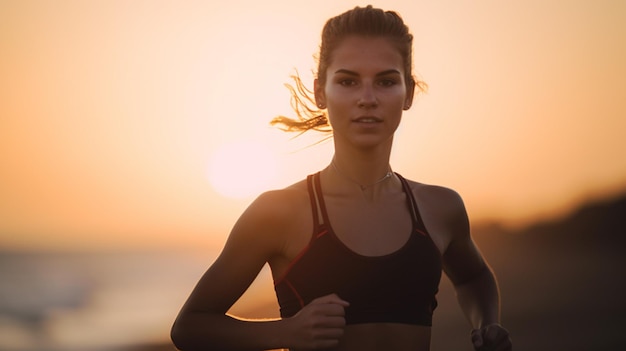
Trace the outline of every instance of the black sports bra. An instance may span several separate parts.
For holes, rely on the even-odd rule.
[[[283,276],[275,280],[275,289],[282,317],[291,317],[315,298],[334,293],[351,304],[346,309],[346,324],[373,323],[398,323],[431,326],[433,312],[437,305],[436,296],[441,276],[442,267],[441,254],[427,232],[419,213],[416,202],[407,182],[403,177],[396,173],[402,184],[412,216],[413,226],[411,236],[402,248],[390,254],[382,256],[364,256],[356,253],[343,244],[336,236],[331,227],[322,194],[319,173],[307,177],[307,182],[315,226],[311,241],[291,263],[289,268]],[[322,222],[319,221],[318,202],[321,213]]]

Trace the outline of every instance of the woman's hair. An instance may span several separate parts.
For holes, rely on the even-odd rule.
[[[416,79],[412,72],[412,48],[413,36],[399,15],[395,12],[374,8],[370,4],[366,7],[357,7],[328,20],[323,28],[318,62],[317,77],[320,86],[325,86],[327,69],[331,63],[332,53],[346,37],[353,35],[372,37],[386,37],[395,45],[402,57],[404,63],[405,81],[408,88],[415,87],[418,91],[425,91],[426,87],[425,83]],[[270,123],[274,125],[280,125],[283,130],[287,131],[304,132],[311,130],[327,132],[331,131],[326,112],[316,106],[313,92],[304,86],[298,74],[292,76],[296,87],[286,84],[292,95],[291,104],[297,116],[295,119],[283,116],[275,117]]]

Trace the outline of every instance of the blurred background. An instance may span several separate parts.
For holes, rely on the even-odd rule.
[[[363,3],[341,0],[324,3],[317,1],[70,1],[0,0],[0,350],[173,350],[168,337],[170,325],[196,281],[216,257],[239,214],[263,190],[284,187],[326,166],[332,156],[332,142],[317,143],[324,135],[306,135],[296,139],[267,125],[275,115],[291,115],[288,91],[283,85],[296,70],[311,87],[321,27],[328,18]],[[396,135],[392,167],[410,179],[452,187],[464,197],[475,237],[499,278],[503,297],[503,321],[512,333],[516,349],[616,350],[626,343],[626,281],[624,271],[626,196],[626,2],[614,0],[586,1],[424,1],[390,0],[371,4],[400,12],[414,34],[414,73],[429,84],[429,93],[419,96]],[[448,281],[443,279],[433,330],[433,350],[470,350],[469,327],[457,306]],[[276,304],[267,268],[231,312],[248,317],[277,316]]]

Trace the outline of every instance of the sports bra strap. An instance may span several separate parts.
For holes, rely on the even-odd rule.
[[[317,197],[316,193],[313,188],[313,181],[314,175],[312,174],[307,176],[307,185],[309,196],[311,207],[313,217],[314,231],[313,237],[315,236],[315,232],[317,232],[320,226],[318,211]]]
[[[413,193],[409,185],[407,180],[399,174],[394,172],[399,179],[402,183],[404,190],[410,204],[411,212],[414,226],[426,232],[424,223],[422,219]]]
[[[320,172],[307,176],[307,185],[310,198],[314,224],[314,231],[312,236],[312,240],[319,233],[330,223],[323,196],[320,178]],[[409,204],[414,228],[418,229],[423,232],[427,232],[419,211],[415,198],[407,180],[395,171],[394,173],[401,182]],[[320,211],[321,213],[321,223],[320,220]]]
[[[318,209],[321,211],[322,219],[322,223],[318,223],[322,226],[326,226],[330,223],[326,207],[321,187],[320,172],[317,172],[314,177],[315,193],[316,198],[319,205]]]

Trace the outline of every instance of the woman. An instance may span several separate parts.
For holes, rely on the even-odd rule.
[[[499,325],[499,294],[495,278],[470,237],[468,219],[461,199],[453,190],[410,181],[391,171],[389,162],[394,133],[399,125],[403,111],[411,107],[415,89],[422,90],[424,84],[414,79],[412,73],[412,36],[398,14],[368,7],[354,9],[329,20],[324,27],[313,99],[320,111],[307,107],[304,98],[297,98],[298,92],[307,94],[298,79],[295,94],[299,121],[279,117],[272,122],[282,124],[289,130],[304,131],[332,126],[335,154],[328,167],[285,189],[264,193],[253,202],[236,223],[221,254],[201,279],[181,311],[172,329],[172,339],[180,350],[276,349],[375,350],[430,350],[432,313],[436,306],[436,295],[442,269],[454,283],[460,304],[473,327],[472,340],[474,347],[481,350],[511,350],[508,332]],[[255,278],[265,263],[270,265],[283,318],[274,320],[243,320],[225,314]]]

